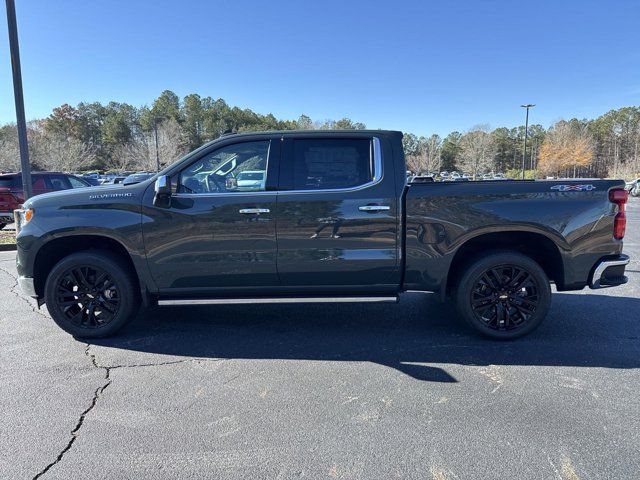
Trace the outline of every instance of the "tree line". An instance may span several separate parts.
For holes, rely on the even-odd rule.
[[[524,162],[527,178],[551,176],[558,177],[611,177],[634,178],[640,176],[640,107],[625,107],[605,113],[594,119],[582,119],[560,120],[547,129],[537,124],[529,126],[526,156]],[[510,128],[501,127],[491,130],[485,125],[479,125],[465,132],[453,131],[443,138],[435,134],[428,137],[418,137],[412,134],[406,134],[403,139],[408,168],[414,172],[433,172],[458,170],[475,176],[487,172],[502,172],[513,178],[519,178],[522,170],[525,127],[521,126]]]
[[[99,170],[134,171],[155,171],[157,159],[161,166],[167,165],[186,153],[219,136],[226,131],[253,131],[307,129],[365,129],[365,124],[348,119],[315,121],[303,114],[296,120],[277,119],[273,114],[263,114],[229,105],[223,100],[191,94],[181,99],[174,93],[166,90],[150,106],[136,107],[126,103],[79,103],[76,107],[66,104],[56,107],[48,117],[28,122],[30,158],[34,169],[70,171]],[[524,162],[528,177],[545,176],[606,176],[629,177],[640,174],[640,107],[624,107],[607,113],[595,119],[575,119],[558,121],[547,129],[537,124],[529,126],[527,154]],[[408,168],[414,172],[464,171],[472,176],[487,172],[502,172],[517,178],[521,170],[525,126],[491,129],[484,124],[463,132],[454,131],[444,137],[434,134],[427,137],[406,133],[403,140]],[[16,124],[0,125],[0,171],[17,171],[20,167]]]

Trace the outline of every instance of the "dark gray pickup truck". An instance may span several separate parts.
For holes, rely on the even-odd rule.
[[[622,180],[496,181],[407,184],[401,132],[379,131],[317,131],[229,134],[201,147],[148,180],[134,185],[90,188],[39,195],[24,203],[21,227],[17,240],[19,282],[24,293],[46,303],[53,320],[66,331],[81,338],[112,335],[132,317],[139,306],[265,302],[396,302],[400,293],[408,291],[434,292],[457,303],[459,315],[470,327],[489,337],[507,339],[527,334],[540,324],[550,308],[552,281],[558,291],[615,286],[627,282],[624,271],[629,258],[622,254],[627,194]]]

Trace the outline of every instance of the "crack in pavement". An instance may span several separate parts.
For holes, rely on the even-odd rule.
[[[206,359],[192,358],[173,361],[143,364],[125,365],[106,366],[99,364],[95,354],[90,351],[92,344],[87,344],[84,353],[91,361],[93,367],[105,370],[104,384],[98,387],[95,391],[89,407],[82,412],[76,425],[72,431],[70,440],[60,452],[54,461],[49,464],[34,476],[33,480],[39,479],[63,459],[64,455],[71,449],[78,436],[83,425],[86,417],[93,409],[96,406],[98,399],[102,394],[112,383],[111,374],[111,370],[123,368],[131,368],[150,367],[172,365],[183,363],[195,362],[224,361],[228,359]]]
[[[111,368],[99,366],[96,361],[95,355],[89,352],[90,344],[87,344],[84,354],[90,358],[93,366],[105,370],[105,383],[96,389],[89,407],[82,412],[76,425],[71,432],[71,437],[67,445],[63,448],[54,461],[49,464],[34,476],[32,480],[35,480],[41,477],[62,460],[64,456],[72,447],[79,434],[81,428],[87,415],[96,405],[99,397],[111,383],[110,372]]]
[[[111,370],[122,368],[140,368],[161,366],[192,362],[209,362],[211,361],[222,362],[229,359],[217,358],[190,358],[172,361],[126,365],[115,365],[111,366],[101,365],[98,361],[95,354],[90,351],[92,345],[87,343],[84,352],[85,356],[89,358],[93,367],[104,370],[104,381],[102,385],[98,386],[95,390],[89,406],[82,412],[75,426],[71,432],[71,437],[67,443],[57,456],[54,461],[48,464],[33,477],[33,480],[39,479],[62,460],[66,453],[70,451],[79,435],[81,429],[87,416],[95,407],[99,398],[103,393],[112,383],[111,374]],[[49,316],[38,309],[26,298],[17,289],[19,288],[17,278],[12,272],[0,267],[0,272],[4,273],[12,279],[14,283],[10,288],[10,292],[23,302],[27,304],[32,311],[50,320]]]
[[[14,284],[10,287],[9,291],[19,299],[27,304],[31,310],[35,313],[44,317],[45,318],[49,319],[50,317],[43,313],[40,309],[35,306],[26,298],[22,294],[22,293],[17,291],[18,287],[19,289],[17,276],[13,275],[13,273],[9,271],[4,268],[0,267],[0,271],[3,272],[13,279]]]

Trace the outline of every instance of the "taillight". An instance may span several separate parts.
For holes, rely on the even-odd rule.
[[[624,189],[620,188],[618,189],[613,189],[609,191],[609,201],[617,205],[618,207],[618,211],[614,219],[614,230],[613,234],[614,238],[620,240],[624,238],[626,227],[626,219],[625,208],[628,198],[628,192]]]

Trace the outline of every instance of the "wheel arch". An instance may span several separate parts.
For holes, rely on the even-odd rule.
[[[131,255],[125,246],[117,240],[107,236],[99,235],[83,235],[64,236],[51,239],[42,245],[38,250],[34,259],[33,267],[34,287],[39,299],[43,297],[46,280],[53,267],[61,260],[72,253],[88,250],[105,250],[117,256],[132,273],[140,292],[145,291],[146,287]]]
[[[561,252],[557,244],[550,237],[538,232],[517,230],[515,231],[508,231],[485,233],[480,234],[468,239],[458,247],[451,262],[444,289],[441,293],[443,298],[451,294],[454,287],[461,277],[466,265],[473,259],[490,250],[511,250],[530,257],[540,265],[549,279],[561,286],[564,282],[564,265]]]

